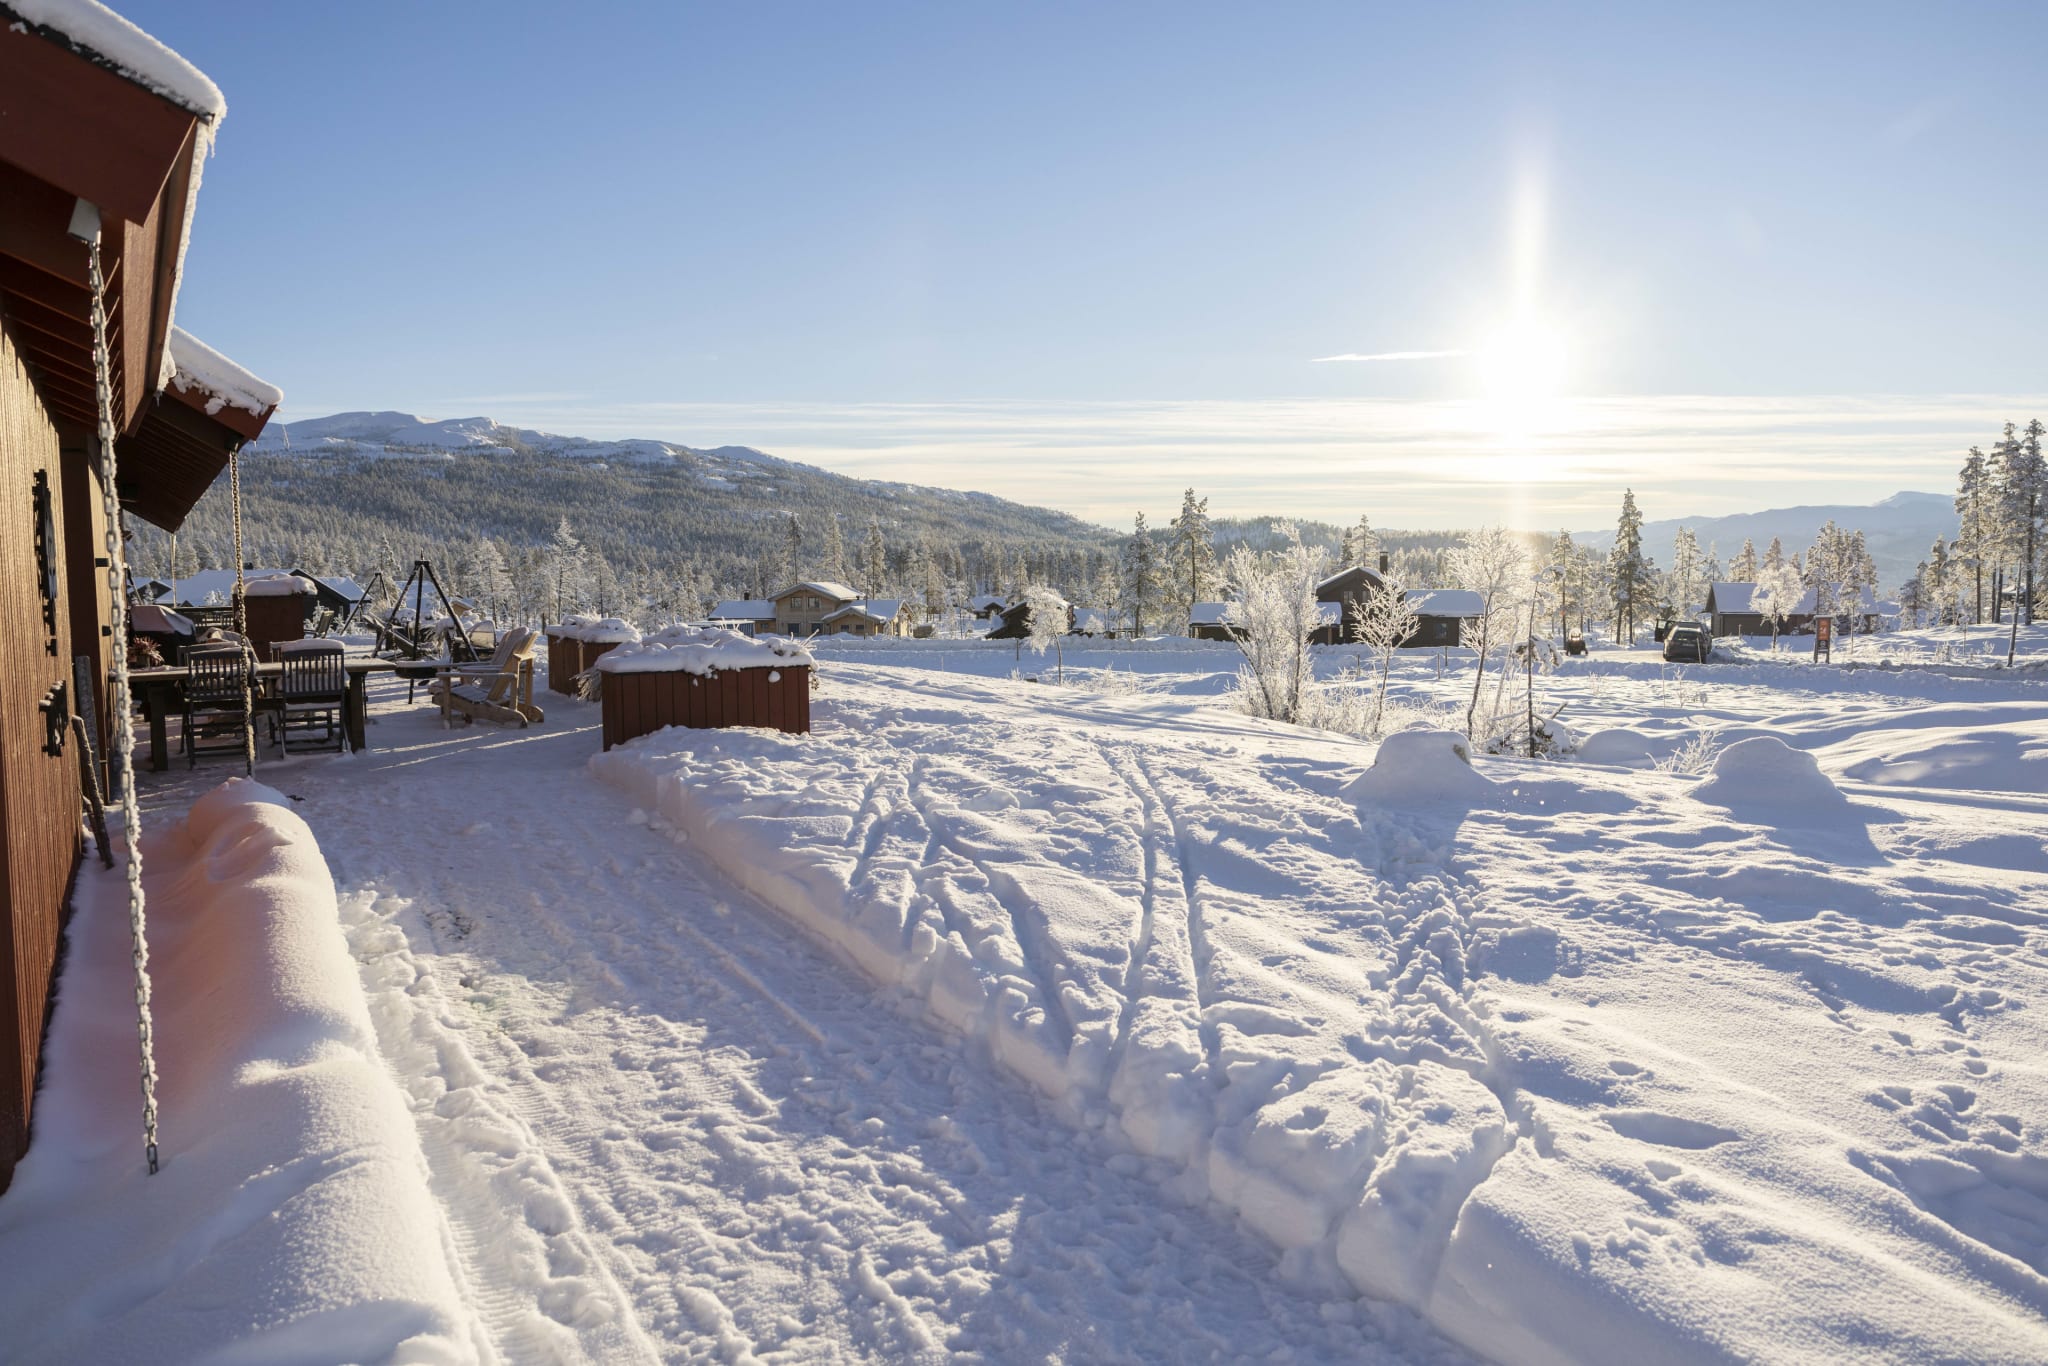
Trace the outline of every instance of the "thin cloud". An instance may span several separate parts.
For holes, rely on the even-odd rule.
[[[1355,353],[1346,353],[1316,358],[1312,358],[1311,363],[1409,361],[1460,357],[1470,354],[1467,350],[1461,349],[1446,350],[1417,350],[1367,354]]]

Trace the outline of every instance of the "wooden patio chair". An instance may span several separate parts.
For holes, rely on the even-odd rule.
[[[253,722],[249,711],[251,655],[240,645],[216,644],[188,649],[184,660],[189,671],[185,686],[183,742],[190,766],[195,766],[200,753],[243,753],[246,731]],[[203,745],[203,739],[232,735],[234,744]]]
[[[534,656],[539,633],[528,628],[513,628],[502,633],[491,661],[481,664],[449,664],[442,667],[430,688],[440,697],[444,726],[452,724],[454,714],[459,711],[467,720],[486,719],[524,727],[545,719],[542,709],[533,702]]]
[[[282,643],[273,647],[281,664],[271,722],[273,739],[287,755],[293,730],[307,737],[317,728],[320,732],[319,748],[331,747],[338,752],[345,748],[345,734],[341,715],[347,688],[343,645],[337,641],[300,641]]]

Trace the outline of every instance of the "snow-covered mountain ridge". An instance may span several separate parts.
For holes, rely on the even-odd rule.
[[[602,441],[510,426],[484,416],[429,421],[400,411],[342,413],[285,424],[272,424],[250,448],[268,453],[375,455],[379,453],[402,455],[444,453],[487,454],[504,451],[604,461],[659,462],[687,455],[719,462],[785,463],[749,447],[731,446],[699,450],[674,443],[645,439]]]

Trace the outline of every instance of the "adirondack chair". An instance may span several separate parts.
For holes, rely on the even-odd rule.
[[[503,633],[491,660],[480,664],[444,664],[430,688],[441,700],[444,726],[451,725],[455,713],[460,712],[467,720],[484,719],[525,726],[544,719],[544,713],[533,701],[534,656],[538,633],[528,628],[513,628]]]

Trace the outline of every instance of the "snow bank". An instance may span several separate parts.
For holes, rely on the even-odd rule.
[[[1584,762],[1635,768],[1653,767],[1655,756],[1647,738],[1638,731],[1622,728],[1602,730],[1589,736],[1578,745],[1577,757]]]
[[[163,1158],[158,1175],[144,1172],[124,873],[84,867],[50,1034],[33,1146],[0,1206],[0,1313],[9,1361],[467,1362],[479,1359],[479,1335],[450,1270],[442,1218],[429,1192],[416,1128],[378,1051],[355,966],[341,936],[332,879],[311,832],[278,792],[235,779],[195,802],[184,823],[145,840]]]
[[[1470,744],[1463,736],[1443,731],[1414,730],[1391,734],[1381,745],[1372,767],[1351,783],[1346,793],[1355,799],[1389,804],[1481,796],[1493,791],[1495,785],[1472,768]]]
[[[776,636],[751,637],[726,629],[676,626],[616,648],[596,661],[594,668],[607,673],[642,672],[686,672],[705,676],[728,670],[785,666],[810,666],[816,662],[810,651],[790,640]]]
[[[637,642],[641,639],[641,631],[623,619],[614,617],[600,618],[590,615],[573,615],[547,629],[552,636],[596,644],[623,644]]]
[[[217,414],[223,406],[233,406],[259,416],[276,408],[283,400],[282,391],[173,325],[169,333],[168,358],[173,370],[170,384],[181,392],[195,388],[209,396],[204,410],[210,415]]]
[[[1793,748],[1774,736],[1754,736],[1731,745],[1717,758],[1712,775],[1695,788],[1692,795],[1701,801],[1732,808],[1759,807],[1788,812],[1815,812],[1846,808],[1847,800],[1811,754]]]

